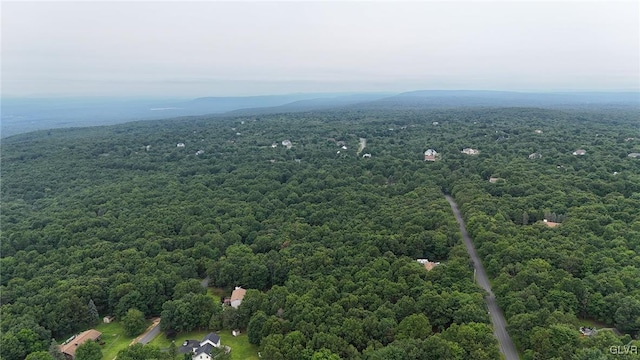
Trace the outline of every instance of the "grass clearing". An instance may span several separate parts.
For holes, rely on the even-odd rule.
[[[129,346],[129,345],[136,336],[127,336],[121,323],[116,321],[107,324],[101,323],[94,328],[102,333],[101,339],[106,343],[100,347],[103,354],[102,360],[110,360],[114,359],[119,351]]]
[[[222,288],[209,287],[207,290],[207,293],[213,297],[218,302],[216,303],[220,303],[222,298],[224,294],[224,289]]]
[[[226,345],[231,347],[231,360],[240,360],[244,359],[253,360],[258,360],[257,351],[258,353],[258,347],[254,345],[249,343],[248,338],[246,332],[242,333],[238,336],[234,337],[229,329],[218,332],[218,333],[221,338],[221,344]]]
[[[258,347],[249,343],[248,338],[246,333],[243,333],[236,337],[232,335],[230,330],[224,330],[216,332],[221,337],[221,345],[225,345],[231,347],[231,360],[258,360],[257,351],[258,353]],[[174,341],[178,347],[187,339],[197,340],[201,340],[211,331],[193,331],[186,333],[182,333],[177,336]],[[168,348],[172,340],[166,338],[166,334],[162,333],[149,343],[162,349]]]

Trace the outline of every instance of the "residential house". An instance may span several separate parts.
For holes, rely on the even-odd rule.
[[[79,346],[88,341],[95,341],[99,340],[102,334],[98,331],[94,329],[90,329],[79,334],[75,335],[66,341],[61,345],[59,345],[59,349],[62,354],[69,360],[73,360],[75,357],[75,353],[78,347]]]
[[[489,178],[489,182],[492,183],[504,182],[506,180],[502,179],[504,178],[494,177],[493,176]]]
[[[211,360],[216,356],[212,356],[212,352],[213,348],[220,348],[220,337],[215,333],[210,333],[204,337],[202,341],[192,340],[186,340],[178,350],[178,352],[185,354],[190,353],[192,354],[192,360]]]
[[[176,147],[177,146],[179,148],[185,148],[185,144],[183,143],[177,143]]]
[[[468,148],[466,148],[461,151],[461,152],[468,155],[476,155],[480,153],[480,151],[476,149]]]
[[[575,151],[574,150],[573,155],[578,156],[582,156],[586,154],[586,150],[583,149],[579,149]]]
[[[230,305],[233,307],[237,309],[241,303],[246,293],[246,290],[241,287],[235,287],[234,291],[232,293],[230,300]]]
[[[634,158],[638,158],[640,157],[640,153],[631,153],[627,155],[629,156],[627,157]]]
[[[372,155],[370,153],[366,153],[361,157],[366,158],[371,158]]]
[[[584,336],[591,336],[596,334],[597,332],[598,331],[594,328],[584,327],[580,327],[580,333]]]
[[[283,146],[287,147],[287,149],[290,149],[292,146],[292,142],[289,140],[283,140],[282,143]]]
[[[529,155],[528,158],[533,160],[534,159],[539,159],[543,156],[541,154],[537,153],[533,153]]]
[[[440,262],[432,262],[427,259],[417,259],[417,260],[421,265],[422,263],[427,271],[428,271],[432,270],[435,266],[440,265]]]
[[[543,222],[545,225],[551,228],[553,228],[559,225],[560,225],[560,223],[548,221],[547,219],[544,219]]]
[[[431,149],[429,149],[425,151],[424,156],[424,161],[436,161],[436,157],[438,154],[435,150]]]

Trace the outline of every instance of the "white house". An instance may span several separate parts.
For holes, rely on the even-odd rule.
[[[586,150],[582,149],[579,149],[575,151],[574,150],[573,155],[579,156],[582,156],[586,154]]]
[[[435,161],[438,154],[435,150],[431,149],[429,149],[425,151],[424,156],[424,160],[427,161]]]
[[[198,150],[195,154],[196,156],[204,154],[204,151],[202,150]]]
[[[246,290],[241,287],[235,287],[234,291],[232,293],[230,300],[230,305],[233,307],[237,309],[241,303],[246,293]]]
[[[361,157],[366,158],[371,158],[372,155],[370,153],[366,153]]]
[[[461,151],[461,152],[468,155],[476,155],[480,153],[480,151],[476,149],[468,148],[466,148]]]
[[[213,348],[220,348],[220,337],[215,333],[210,333],[204,337],[202,341],[198,342],[195,340],[186,340],[183,344],[179,351],[185,353],[192,353],[192,360],[213,360],[212,353]]]
[[[183,143],[177,143],[176,147],[177,146],[179,148],[184,148],[185,146],[185,144]]]
[[[287,147],[287,149],[290,149],[292,146],[292,142],[289,140],[283,140],[282,143],[283,146]]]
[[[440,262],[432,262],[427,259],[417,259],[417,262],[423,265],[427,271],[428,271],[432,270],[435,266],[440,265]]]

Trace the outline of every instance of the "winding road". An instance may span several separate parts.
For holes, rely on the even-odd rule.
[[[502,312],[496,302],[495,296],[491,289],[490,283],[483,266],[473,244],[471,239],[466,230],[465,224],[457,205],[449,195],[445,196],[451,207],[456,219],[459,224],[461,233],[468,253],[473,262],[477,281],[480,286],[488,293],[486,300],[494,331],[494,335],[499,343],[500,350],[506,360],[518,360],[519,358],[517,351],[506,329],[506,321]]]

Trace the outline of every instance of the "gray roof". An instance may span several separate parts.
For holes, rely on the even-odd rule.
[[[213,333],[210,333],[204,337],[201,343],[203,343],[208,340],[214,343],[218,343],[220,340],[220,336],[215,333],[211,332]]]
[[[196,355],[203,354],[211,355],[211,350],[212,352],[213,346],[210,344],[204,344],[206,345],[202,346],[196,350],[195,354],[196,358],[198,356]]]
[[[194,340],[186,340],[187,345],[181,346],[178,348],[178,352],[182,354],[186,353],[190,353],[192,352],[194,348],[196,348],[200,347],[200,341]]]

